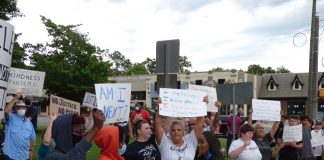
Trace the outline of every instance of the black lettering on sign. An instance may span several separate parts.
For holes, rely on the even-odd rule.
[[[1,32],[5,33],[3,34],[4,36],[0,38],[0,41],[2,38],[3,42],[4,43],[0,43],[0,50],[1,49],[5,51],[6,52],[11,55],[12,53],[12,47],[13,49],[12,45],[14,36],[14,32],[8,33],[7,28],[7,26],[4,26],[0,25],[0,28]],[[10,39],[9,40],[11,41],[6,41],[7,39],[7,35]],[[2,44],[4,45],[1,46],[1,44]]]
[[[2,64],[0,64],[0,80],[7,82],[8,82],[10,73],[10,67],[8,67]]]

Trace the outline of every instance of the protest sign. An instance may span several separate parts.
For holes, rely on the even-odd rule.
[[[217,95],[216,88],[205,86],[189,84],[188,90],[192,90],[205,92],[208,97],[209,101],[209,103],[207,105],[207,111],[212,112],[218,112],[218,108],[216,107],[214,102],[218,101],[217,100]]]
[[[88,106],[93,108],[97,108],[97,104],[96,95],[88,92],[86,92],[82,105],[83,104],[84,106]]]
[[[280,101],[264,100],[252,99],[252,105],[253,111],[252,116],[252,120],[257,120],[274,121],[280,121],[281,117],[280,113],[281,107]]]
[[[49,113],[57,113],[59,115],[69,114],[72,113],[76,114],[80,114],[80,103],[63,98],[57,96],[51,95],[50,100],[50,108]]]
[[[297,142],[302,141],[302,125],[300,124],[301,125],[293,126],[284,126],[283,135],[283,142],[295,142],[293,141]]]
[[[42,96],[43,94],[43,88],[45,76],[45,72],[36,71],[21,69],[15,68],[11,68],[10,71],[10,75],[9,80],[8,89],[7,93],[11,93],[15,94],[16,90],[18,89],[22,89],[22,95],[25,96]]]
[[[0,111],[2,111],[5,106],[6,101],[5,103],[7,93],[8,83],[10,73],[10,69],[12,58],[12,53],[14,41],[14,26],[10,24],[5,21],[0,19],[0,68]],[[0,113],[0,118],[3,118],[3,113]]]
[[[322,145],[324,145],[324,130],[320,130],[317,132],[316,133],[314,129],[311,133],[311,141],[312,147],[316,147]]]
[[[95,84],[96,95],[97,99],[97,104],[98,108],[102,110],[106,118],[105,124],[119,122],[123,122],[128,121],[130,112],[130,108],[131,88],[131,84],[127,83],[118,83],[112,84],[108,83],[106,84]]]
[[[201,91],[185,90],[176,89],[160,88],[160,95],[162,102],[159,106],[159,114],[162,115],[172,117],[196,117],[205,116],[207,113],[207,107],[205,102],[203,102],[203,98],[206,94],[207,93]]]

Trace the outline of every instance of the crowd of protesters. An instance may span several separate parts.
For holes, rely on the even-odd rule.
[[[2,149],[6,160],[27,160],[33,158],[33,153],[37,153],[40,160],[79,160],[86,159],[86,155],[90,150],[92,142],[100,148],[100,154],[98,159],[103,160],[212,160],[234,159],[239,160],[322,160],[323,149],[323,145],[313,147],[311,140],[313,134],[319,134],[323,136],[324,132],[324,124],[319,120],[313,120],[305,115],[299,116],[293,115],[286,117],[281,111],[281,121],[273,122],[270,132],[266,133],[264,124],[252,120],[253,109],[249,109],[245,118],[242,107],[232,111],[232,115],[227,118],[227,144],[221,144],[219,138],[221,122],[219,113],[220,113],[222,104],[218,101],[214,102],[208,102],[208,96],[204,97],[203,101],[207,103],[214,103],[219,112],[214,113],[208,113],[206,117],[184,118],[172,119],[170,125],[166,125],[170,117],[161,116],[157,107],[159,103],[162,103],[160,98],[156,99],[155,111],[152,119],[149,112],[144,109],[142,104],[137,103],[134,110],[130,113],[130,117],[128,122],[121,122],[113,124],[104,125],[105,118],[103,112],[99,109],[86,107],[86,111],[79,114],[70,114],[62,115],[50,114],[50,120],[48,126],[42,135],[42,140],[37,151],[34,151],[36,136],[35,131],[36,129],[31,120],[36,117],[32,114],[26,113],[28,102],[21,99],[21,93],[17,92],[13,98],[6,106],[4,113],[6,124],[4,145]],[[302,123],[302,141],[285,142],[283,138],[284,126],[296,126]]]

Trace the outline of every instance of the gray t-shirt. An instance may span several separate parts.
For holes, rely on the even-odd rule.
[[[302,133],[302,138],[303,144],[302,153],[301,151],[302,158],[308,158],[313,157],[312,151],[311,138],[311,129],[307,128],[303,128]]]
[[[253,139],[257,145],[260,151],[262,156],[262,160],[271,160],[272,151],[270,145],[270,144],[272,140],[270,133],[267,133],[262,140],[263,141],[258,140],[257,138],[253,137]]]

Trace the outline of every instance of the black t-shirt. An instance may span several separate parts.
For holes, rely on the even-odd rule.
[[[257,138],[253,138],[253,139],[257,145],[260,151],[262,156],[262,160],[269,160],[271,159],[272,151],[270,145],[270,144],[272,140],[270,133],[267,133],[262,140],[263,141],[258,140]]]
[[[301,158],[301,150],[296,149],[298,148],[287,146],[286,146],[280,150],[279,155],[279,160],[296,160],[300,158]],[[278,138],[282,139],[283,135],[283,130],[279,132],[278,137]],[[299,141],[299,142],[296,143],[298,144],[303,143],[301,142],[303,141]]]
[[[38,112],[36,106],[35,106],[32,104],[26,111],[25,115],[26,117],[30,117],[32,118],[31,121],[33,125],[35,132],[37,128],[37,118]]]
[[[123,157],[127,160],[161,160],[160,152],[159,151],[155,141],[155,136],[152,135],[150,139],[146,142],[141,142],[135,141],[127,146],[126,152],[123,155]]]

